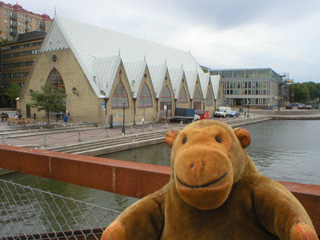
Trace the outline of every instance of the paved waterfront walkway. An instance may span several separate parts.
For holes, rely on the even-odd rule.
[[[100,127],[94,127],[93,125],[79,124],[69,124],[66,126],[61,125],[57,126],[52,129],[46,129],[42,127],[33,128],[11,127],[5,122],[0,122],[0,138],[1,136],[0,144],[25,147],[39,148],[43,148],[46,146],[52,147],[59,146],[65,146],[79,142],[94,141],[101,139],[123,137],[136,134],[147,134],[151,132],[161,131],[165,132],[171,129],[181,129],[187,124],[182,124],[178,122],[172,122],[168,124],[162,122],[160,123],[150,124],[135,126],[127,126],[125,129],[126,135],[122,136],[122,128],[120,127],[107,129]],[[246,119],[235,118],[237,119],[219,119],[232,124],[237,124],[249,121],[259,120],[259,116],[254,118]]]
[[[142,125],[127,127],[125,129],[126,135],[122,137],[122,128],[120,127],[109,129],[100,127],[96,127],[92,124],[74,124],[68,123],[65,127],[63,123],[51,129],[46,129],[43,127],[29,128],[8,126],[7,122],[0,122],[0,144],[25,147],[38,148],[65,146],[79,142],[85,142],[96,141],[100,139],[125,137],[133,134],[147,134],[151,132],[161,131],[165,132],[171,129],[181,129],[187,124],[182,124],[178,122],[172,122],[168,124],[162,122],[160,123]],[[288,110],[276,111],[271,111],[250,109],[250,118],[246,118],[243,116],[233,119],[217,119],[226,122],[235,127],[258,121],[274,118],[287,119],[320,119],[320,110],[313,110],[312,112],[307,110],[297,111]]]

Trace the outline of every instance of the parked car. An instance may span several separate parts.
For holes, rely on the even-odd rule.
[[[227,116],[232,117],[239,117],[240,113],[238,111],[234,110],[231,111],[231,112],[227,114]]]
[[[305,109],[305,105],[303,105],[299,104],[298,107],[298,109]]]
[[[306,105],[306,107],[304,108],[311,110],[309,109],[313,109],[314,108],[310,105]]]
[[[286,109],[292,109],[293,108],[291,104],[287,104],[286,107]]]

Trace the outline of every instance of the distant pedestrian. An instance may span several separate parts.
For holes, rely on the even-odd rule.
[[[14,119],[18,119],[18,115],[17,112],[14,116]]]

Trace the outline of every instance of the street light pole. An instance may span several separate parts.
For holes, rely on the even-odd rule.
[[[123,120],[122,131],[122,135],[125,135],[125,111],[126,97],[124,97],[123,100]]]
[[[249,112],[250,104],[250,100],[248,98],[248,116],[247,116],[249,119]]]

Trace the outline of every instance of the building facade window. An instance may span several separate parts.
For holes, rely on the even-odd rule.
[[[179,103],[186,103],[188,102],[187,97],[186,91],[184,86],[183,86],[180,91],[179,98]]]
[[[172,108],[172,103],[171,94],[168,86],[166,85],[163,90],[161,94],[160,101],[161,102],[160,106],[160,110],[164,110],[164,105],[167,105],[167,110],[171,110]]]
[[[193,102],[193,105],[194,109],[199,110],[201,110],[201,97],[199,89],[197,87],[195,94]]]
[[[117,85],[114,91],[112,99],[112,108],[123,108],[123,102],[125,106],[125,108],[127,108],[129,107],[128,101],[128,97],[127,92],[123,83],[120,81]]]
[[[5,18],[4,21],[4,23],[8,24],[9,23],[8,18]]]
[[[152,107],[152,98],[150,90],[147,84],[145,83],[139,97],[139,107]]]
[[[210,89],[209,88],[207,93],[206,100],[206,106],[213,106],[213,95]]]
[[[59,72],[56,68],[53,68],[49,75],[47,79],[47,84],[49,84],[55,87],[59,88],[63,88],[65,91],[65,87],[64,82]]]

